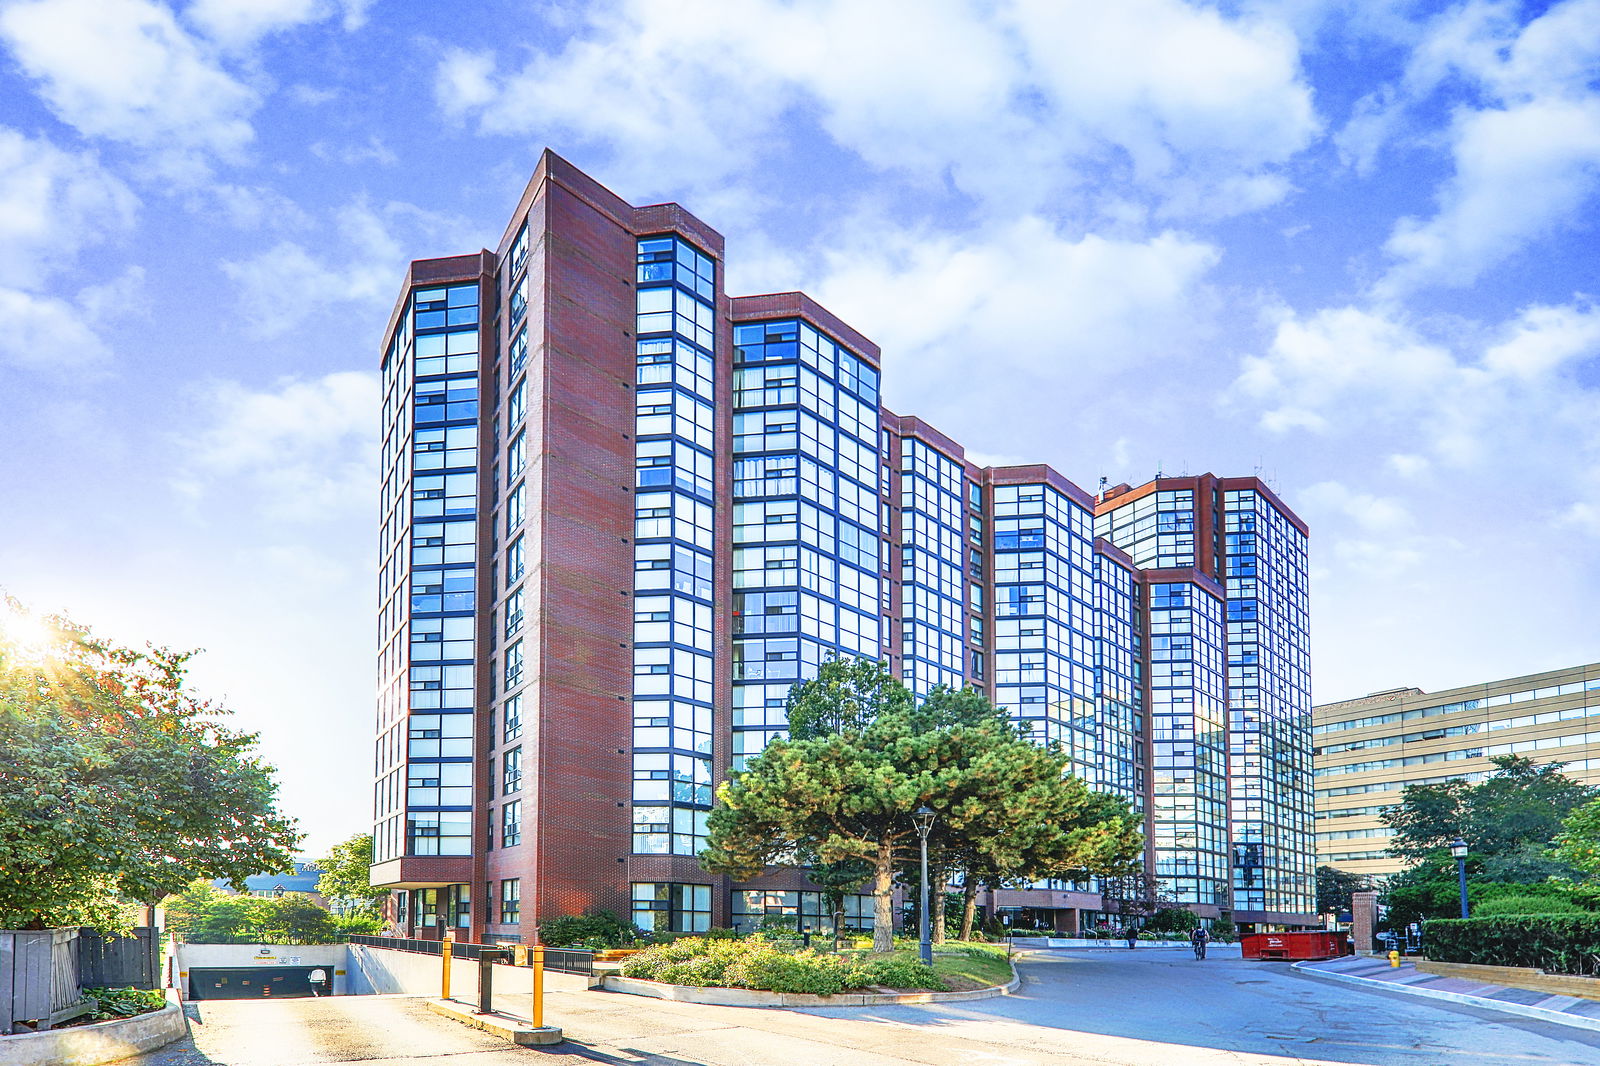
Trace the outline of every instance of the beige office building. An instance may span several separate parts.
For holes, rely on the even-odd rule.
[[[1416,688],[1387,690],[1356,699],[1321,705],[1313,708],[1313,760],[1315,779],[1315,817],[1318,863],[1357,873],[1379,875],[1397,872],[1404,864],[1386,855],[1389,833],[1379,817],[1385,808],[1399,803],[1404,786],[1459,779],[1477,783],[1491,771],[1490,758],[1506,754],[1524,755],[1540,763],[1560,762],[1568,775],[1587,783],[1600,784],[1600,662],[1582,666],[1428,693]]]

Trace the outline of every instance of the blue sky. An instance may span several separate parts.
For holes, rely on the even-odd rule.
[[[0,500],[0,588],[124,638],[203,648],[193,679],[260,733],[313,852],[367,825],[372,704],[378,342],[407,260],[493,247],[541,148],[550,145],[634,203],[677,199],[728,236],[729,292],[804,288],[883,346],[888,405],[927,418],[986,461],[1047,461],[1084,486],[1183,472],[1261,473],[1312,526],[1315,697],[1326,701],[1400,685],[1440,688],[1600,659],[1600,233],[1600,0],[1437,4],[1327,0],[1210,4],[1163,0],[691,2],[407,4],[392,0],[0,0]]]

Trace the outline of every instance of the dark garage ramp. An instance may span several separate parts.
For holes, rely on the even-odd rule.
[[[332,968],[324,966],[258,966],[250,968],[204,968],[189,970],[189,998],[195,1000],[277,998],[294,998],[332,995]],[[313,983],[311,974],[320,970],[323,978],[320,984]]]

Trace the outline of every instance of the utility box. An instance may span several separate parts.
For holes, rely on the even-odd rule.
[[[1349,934],[1344,932],[1310,931],[1255,934],[1241,938],[1241,952],[1244,959],[1299,961],[1331,959],[1352,953]]]

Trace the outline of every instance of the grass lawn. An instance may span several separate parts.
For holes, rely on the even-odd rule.
[[[945,982],[949,991],[966,991],[1003,985],[1011,981],[1014,974],[1004,945],[948,941],[933,948],[933,963],[935,971]],[[849,952],[860,956],[901,959],[913,962],[920,961],[918,945],[897,941],[895,950],[891,956],[873,956],[867,952]]]

